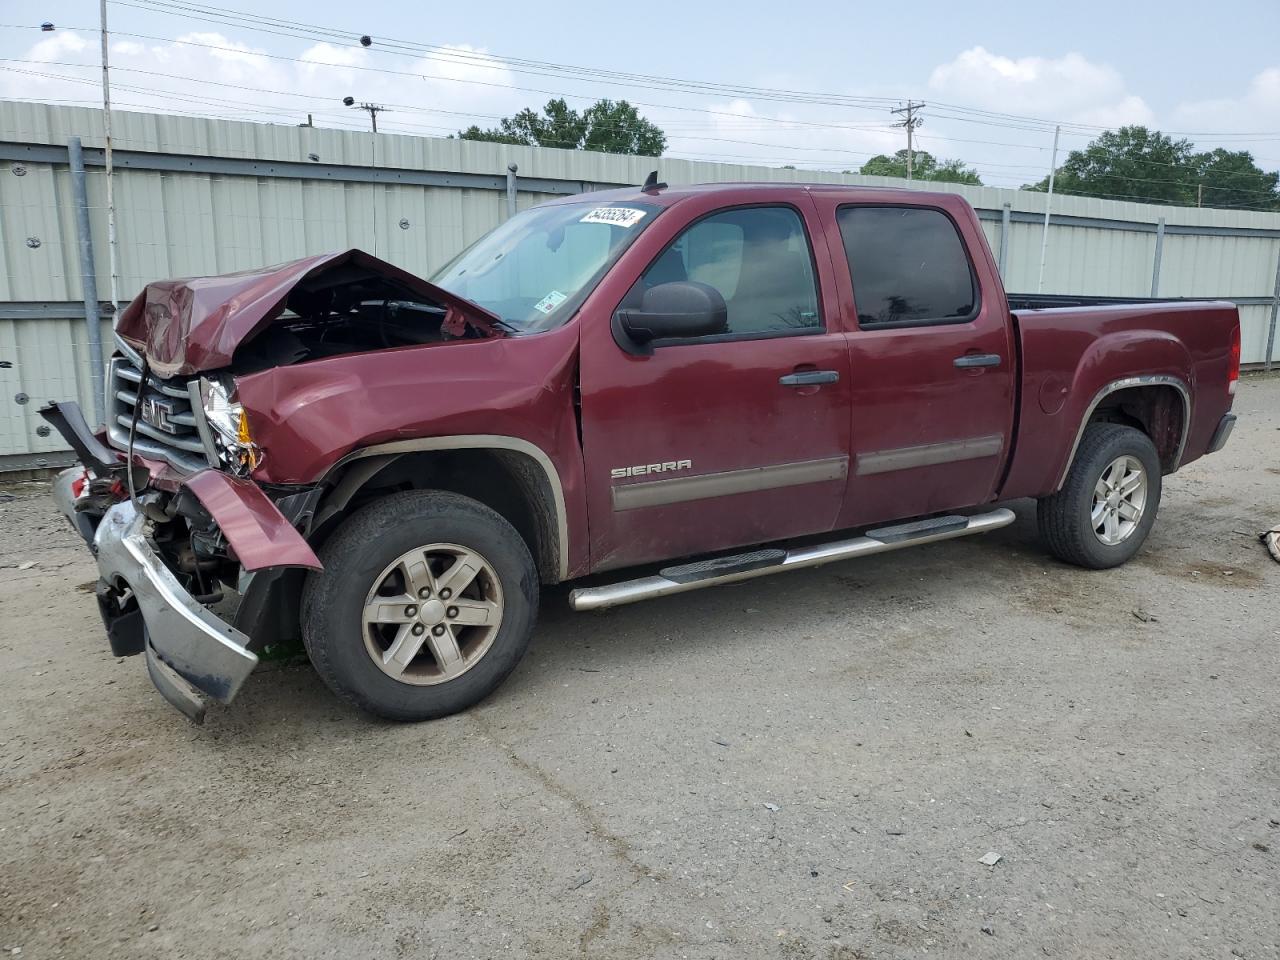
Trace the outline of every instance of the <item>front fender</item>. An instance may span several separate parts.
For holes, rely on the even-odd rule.
[[[210,514],[227,540],[244,569],[250,571],[273,567],[301,567],[322,571],[322,565],[311,547],[258,485],[247,479],[234,477],[210,468],[192,476],[182,483]]]

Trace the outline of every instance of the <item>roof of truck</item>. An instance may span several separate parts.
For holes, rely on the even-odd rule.
[[[860,199],[883,201],[889,199],[909,197],[915,203],[939,202],[943,200],[954,202],[960,195],[938,191],[923,191],[898,187],[851,185],[835,183],[813,183],[731,181],[723,182],[660,186],[656,189],[645,191],[639,186],[618,188],[556,198],[555,203],[580,202],[585,200],[640,201],[668,206],[686,198],[711,194],[730,193],[738,195],[759,194],[762,199],[808,192],[846,196],[852,201]]]

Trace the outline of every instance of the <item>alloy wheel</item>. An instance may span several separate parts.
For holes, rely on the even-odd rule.
[[[366,650],[380,670],[402,682],[419,685],[439,684],[457,678],[481,660],[492,645],[503,620],[503,599],[500,581],[492,565],[476,551],[457,544],[434,543],[408,551],[389,564],[375,580],[364,604],[362,625]]]

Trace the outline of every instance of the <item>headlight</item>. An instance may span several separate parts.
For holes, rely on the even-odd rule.
[[[262,452],[252,440],[248,420],[243,408],[234,398],[234,389],[222,381],[202,378],[200,382],[200,393],[203,411],[221,460],[237,474],[243,474],[257,467],[263,460]]]

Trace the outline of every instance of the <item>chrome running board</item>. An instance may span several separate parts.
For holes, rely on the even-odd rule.
[[[948,516],[875,529],[862,536],[788,550],[764,549],[738,555],[665,568],[655,575],[603,586],[574,589],[570,595],[570,606],[577,611],[595,610],[758,577],[786,570],[820,566],[828,563],[986,532],[1006,526],[1014,521],[1016,515],[1008,508],[999,508],[986,513],[968,517]]]

